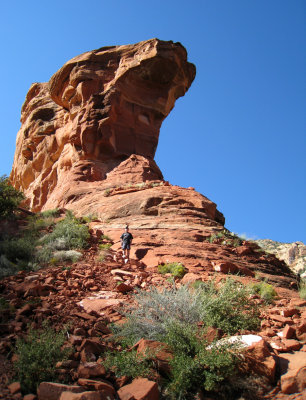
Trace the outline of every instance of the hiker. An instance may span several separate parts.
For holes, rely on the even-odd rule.
[[[126,226],[125,231],[121,236],[121,246],[123,250],[124,258],[127,258],[127,260],[129,259],[130,251],[130,247],[132,243],[133,237],[129,230],[128,226]]]

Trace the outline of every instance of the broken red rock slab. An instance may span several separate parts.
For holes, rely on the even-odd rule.
[[[149,380],[145,378],[137,378],[130,384],[126,385],[122,387],[118,390],[118,395],[120,400],[159,400],[159,392],[157,383]]]
[[[296,329],[289,325],[286,325],[282,332],[277,333],[278,336],[285,339],[292,339],[295,335]]]
[[[48,382],[41,382],[37,390],[38,400],[58,400],[63,392],[78,393],[85,392],[84,388],[80,386],[68,385],[58,383]]]
[[[80,306],[84,308],[87,313],[93,313],[93,312],[99,315],[105,315],[105,313],[106,309],[119,306],[122,304],[122,300],[114,298],[107,298],[89,297],[91,298],[86,298],[82,300],[79,304]]]
[[[271,383],[275,381],[276,364],[276,360],[274,354],[270,352],[266,340],[260,340],[260,341],[247,348],[244,354],[244,361],[238,368],[242,368],[243,372],[249,371],[250,373],[254,372],[261,376],[265,376]]]
[[[88,378],[101,377],[105,376],[106,372],[105,368],[100,364],[96,362],[87,362],[79,365],[77,372],[79,378]]]
[[[116,288],[117,291],[124,294],[130,292],[134,290],[134,288],[130,285],[127,284],[123,282],[122,282],[118,284]]]
[[[21,387],[20,382],[15,382],[11,383],[8,387],[8,388],[11,394],[15,394],[21,391]]]
[[[283,325],[287,324],[289,325],[293,325],[293,322],[291,318],[287,318],[280,315],[277,315],[271,314],[270,317],[272,320],[280,323]]]
[[[137,348],[137,354],[146,355],[150,357],[151,356],[157,363],[159,370],[168,374],[170,373],[170,366],[169,362],[172,360],[173,356],[172,352],[166,344],[161,342],[150,340],[142,339],[136,343],[132,348]]]
[[[301,393],[306,387],[306,358],[304,352],[296,352],[292,354],[290,353],[283,353],[279,358],[280,363],[281,381],[281,391],[286,394]]]
[[[292,339],[282,339],[282,351],[287,352],[294,351],[298,351],[302,346],[302,345],[299,341]]]
[[[59,400],[105,400],[105,399],[109,400],[113,400],[115,398],[112,396],[105,397],[105,395],[103,392],[95,391],[96,392],[90,391],[86,391],[88,392],[79,393],[63,392],[60,397]]]

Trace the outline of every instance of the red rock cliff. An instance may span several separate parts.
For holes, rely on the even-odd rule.
[[[133,229],[158,229],[162,239],[169,230],[184,239],[188,233],[192,242],[223,228],[224,219],[214,203],[195,191],[172,186],[163,181],[162,173],[154,161],[161,123],[174,106],[175,100],[186,93],[195,76],[195,66],[187,61],[187,53],[182,44],[151,39],[134,45],[107,47],[85,53],[70,60],[46,83],[36,83],[31,86],[22,109],[21,121],[22,125],[17,137],[17,144],[11,179],[14,185],[26,194],[30,208],[34,211],[63,207],[72,209],[79,215],[95,214],[106,223],[109,230],[121,229],[127,221]],[[167,247],[167,240],[161,239]]]
[[[40,210],[54,204],[62,199],[57,190],[68,183],[83,181],[103,181],[106,175],[132,154],[141,155],[147,159],[146,164],[153,168],[152,175],[146,174],[143,179],[163,179],[153,160],[157,145],[161,123],[174,106],[175,100],[187,91],[195,76],[195,66],[187,61],[187,52],[181,44],[153,39],[133,45],[106,47],[85,53],[70,60],[57,72],[53,75],[49,83],[36,83],[31,86],[22,109],[21,121],[22,125],[17,137],[17,146],[11,178],[16,187],[24,191],[33,210]]]

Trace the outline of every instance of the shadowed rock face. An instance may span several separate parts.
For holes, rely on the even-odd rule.
[[[30,205],[33,210],[41,209],[50,197],[56,197],[56,188],[75,181],[103,181],[108,173],[133,154],[140,155],[148,159],[153,160],[157,145],[161,123],[174,106],[176,99],[186,93],[195,76],[195,66],[187,61],[187,52],[181,44],[153,39],[133,45],[106,47],[85,53],[70,60],[57,72],[52,76],[49,83],[36,83],[31,86],[22,109],[21,121],[22,125],[17,137],[17,146],[11,178],[15,186],[25,192],[30,201]],[[160,171],[158,179],[163,179]]]

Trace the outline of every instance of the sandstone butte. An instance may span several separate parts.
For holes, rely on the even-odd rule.
[[[262,263],[263,269],[287,284],[293,278],[287,266],[272,256],[268,260],[250,246],[239,252],[206,241],[211,235],[224,230],[225,219],[214,203],[193,189],[174,186],[164,181],[163,176],[154,159],[161,125],[174,106],[176,99],[184,95],[195,78],[195,66],[187,61],[187,52],[180,43],[152,39],[132,45],[103,47],[80,55],[70,60],[45,83],[35,83],[31,86],[21,110],[21,128],[17,135],[15,159],[10,177],[14,186],[24,192],[27,198],[27,204],[32,211],[60,208],[72,209],[77,216],[96,215],[101,222],[93,224],[92,229],[102,229],[117,242],[123,229],[128,223],[135,238],[132,255],[153,268],[160,262],[182,261],[187,267],[198,264],[206,268],[212,267],[229,269],[226,263],[235,263],[235,268],[248,273]],[[114,251],[118,249],[118,243],[113,246]]]

